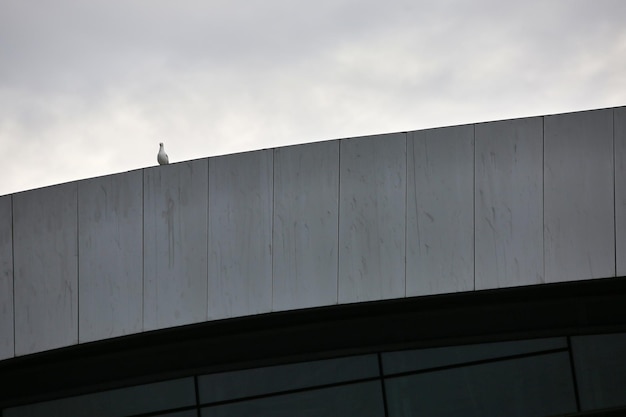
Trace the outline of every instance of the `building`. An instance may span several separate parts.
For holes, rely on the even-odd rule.
[[[622,107],[314,143],[182,162],[69,183],[0,197],[0,408],[3,416],[204,416],[490,416],[625,415],[626,406],[626,107]]]

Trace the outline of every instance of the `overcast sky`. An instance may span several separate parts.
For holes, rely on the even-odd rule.
[[[48,185],[155,165],[159,142],[163,141],[172,162],[289,144],[579,110],[626,105],[626,0],[505,1],[469,0],[464,1],[276,0],[122,0],[0,0],[0,143],[3,154],[0,177],[0,195]]]

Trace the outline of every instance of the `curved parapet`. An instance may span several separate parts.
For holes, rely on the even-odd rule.
[[[321,306],[622,276],[626,275],[626,107],[322,142],[200,159],[63,184],[0,197],[0,360],[109,338],[201,322]]]

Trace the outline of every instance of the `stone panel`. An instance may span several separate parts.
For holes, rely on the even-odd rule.
[[[544,117],[544,218],[545,278],[546,282],[570,281],[615,276],[614,180],[613,157],[613,109],[608,109],[550,116]]]
[[[208,163],[206,158],[182,163],[152,167],[144,170],[144,287],[144,330],[150,330],[205,321],[207,317],[207,230],[208,190]]]
[[[142,171],[133,171],[128,173],[106,176],[78,182],[79,266],[79,336],[80,342],[84,342],[109,338],[142,331],[143,269],[143,202],[142,198],[143,178]]]
[[[405,293],[405,239],[406,205],[406,133],[394,134],[342,140],[340,146],[340,209],[339,232],[339,303],[345,303],[404,297]]]
[[[14,194],[14,233],[15,349],[18,356],[66,346],[78,343],[77,216],[77,184],[75,182]]]
[[[474,183],[474,131],[472,125],[466,125],[413,132],[409,133],[408,144],[407,231],[407,296],[412,296],[474,290]]]
[[[338,231],[339,142],[333,141],[279,148],[274,151],[274,178],[273,289],[273,310],[283,310],[333,304],[337,303]]]
[[[272,150],[259,151],[211,158],[209,166],[209,270],[208,319],[216,319],[256,314],[271,311],[272,304],[272,212],[273,180],[272,167],[273,163]]]
[[[530,118],[480,124],[476,125],[476,168],[475,223],[476,227],[475,256],[476,267],[475,272],[476,289],[490,289],[543,283],[543,118]]]

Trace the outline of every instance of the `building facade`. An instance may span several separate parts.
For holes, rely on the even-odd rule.
[[[626,411],[626,110],[622,107],[321,142],[194,160],[79,181],[0,197],[0,407],[3,416],[331,416],[584,415],[601,412],[613,416]]]

